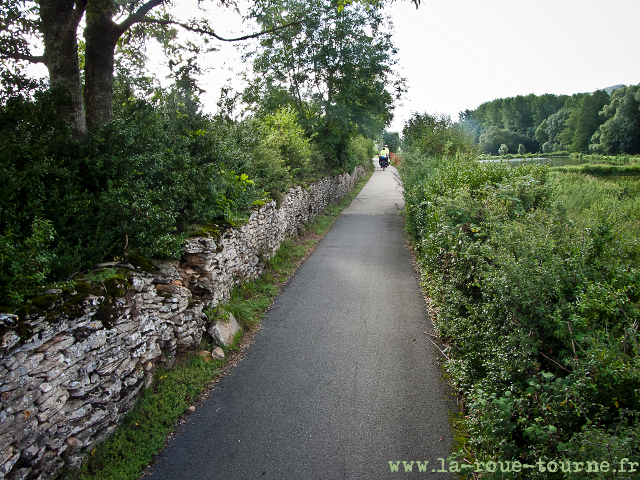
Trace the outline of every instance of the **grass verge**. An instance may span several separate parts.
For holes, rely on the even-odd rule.
[[[597,164],[584,164],[582,165],[553,167],[554,172],[555,171],[586,174],[596,176],[611,176],[634,175],[640,175],[640,164],[625,165]]]
[[[154,377],[153,384],[143,392],[133,409],[124,419],[121,425],[103,442],[94,449],[80,470],[63,472],[63,478],[74,480],[134,480],[140,477],[144,468],[151,464],[154,458],[164,447],[168,434],[175,430],[176,423],[189,412],[191,407],[200,402],[208,386],[217,380],[226,367],[236,363],[240,358],[242,348],[249,343],[249,336],[238,336],[230,347],[225,348],[225,360],[211,360],[198,353],[204,350],[211,351],[213,346],[204,341],[192,351],[182,352],[172,369],[160,367]],[[351,202],[364,186],[372,174],[372,169],[354,188],[349,194],[338,203],[330,206],[298,237],[285,240],[274,257],[267,261],[267,268],[260,278],[234,289],[229,302],[209,311],[207,315],[217,315],[221,311],[231,312],[246,331],[250,331],[258,325],[277,294],[332,226],[341,211]]]

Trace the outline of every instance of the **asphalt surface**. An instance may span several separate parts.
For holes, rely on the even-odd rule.
[[[424,333],[432,329],[403,235],[403,218],[397,214],[404,204],[392,167],[383,172],[377,165],[372,178],[278,297],[243,359],[189,418],[188,422],[180,427],[145,478],[156,480],[193,479],[293,479],[395,479],[427,476],[440,479],[453,478],[449,473],[438,473],[452,446],[447,410],[452,407],[449,394],[441,378],[435,349]],[[392,472],[389,461],[428,461],[426,472],[419,473],[417,462],[410,474],[400,462],[398,472]]]

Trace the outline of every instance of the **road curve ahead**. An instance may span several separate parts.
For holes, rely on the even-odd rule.
[[[431,331],[426,309],[403,237],[403,218],[397,214],[404,203],[392,167],[383,172],[378,166],[368,183],[278,297],[244,358],[178,430],[145,478],[156,480],[196,479],[367,480],[410,478],[428,476],[432,479],[454,478],[438,471],[450,452],[451,436],[448,421],[449,396],[441,378],[433,346],[423,332]],[[421,475],[418,462],[429,461]],[[412,472],[405,472],[404,460],[409,468],[413,460]],[[399,468],[394,473],[389,461]]]

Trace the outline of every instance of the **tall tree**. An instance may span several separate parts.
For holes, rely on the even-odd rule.
[[[153,30],[161,26],[167,29],[179,28],[190,31],[221,41],[239,41],[284,29],[298,22],[292,17],[287,24],[279,15],[271,15],[281,11],[280,3],[273,0],[257,0],[252,6],[249,15],[259,19],[261,32],[233,39],[226,39],[217,34],[207,18],[197,18],[182,20],[173,17],[165,8],[173,3],[168,0],[41,0],[37,2],[28,0],[4,0],[0,34],[0,59],[44,64],[49,72],[50,87],[59,89],[68,95],[67,102],[60,112],[71,125],[77,135],[84,135],[87,131],[111,120],[112,116],[114,58],[116,45],[125,33],[135,26],[151,26]],[[82,85],[78,51],[78,27],[85,18],[84,92]],[[31,55],[31,42],[34,38],[45,49],[42,56]],[[217,3],[223,8],[235,7],[235,0],[221,0]],[[139,38],[144,40],[149,33],[139,33]]]
[[[526,97],[520,95],[513,97],[505,98],[502,104],[502,123],[504,127],[512,131],[529,135],[532,124],[532,119],[531,100],[530,96]]]
[[[404,90],[404,81],[394,73],[396,50],[392,42],[392,27],[390,21],[384,18],[380,6],[371,4],[366,8],[360,5],[347,6],[341,10],[321,0],[304,1],[296,0],[285,4],[289,12],[304,20],[300,26],[282,32],[263,40],[255,55],[254,68],[257,75],[246,99],[254,103],[256,110],[265,102],[271,102],[276,98],[292,102],[298,111],[301,123],[305,125],[309,134],[320,134],[324,153],[344,167],[346,150],[349,138],[358,133],[373,137],[379,135],[392,118],[393,102]],[[287,91],[288,95],[274,94]]]
[[[56,0],[43,1],[39,3],[23,0],[5,0],[3,4],[3,12],[0,18],[0,57],[5,65],[10,60],[44,64],[48,68],[50,87],[63,92],[68,96],[61,112],[77,133],[84,134],[87,129],[84,112],[78,55],[77,30],[85,11],[86,3],[82,1]],[[44,46],[44,55],[32,55],[30,41],[35,36]]]
[[[544,143],[548,141],[552,146],[559,144],[560,140],[558,137],[563,130],[566,122],[570,115],[572,109],[563,107],[553,114],[548,117],[546,121],[546,129],[547,139]]]
[[[565,124],[565,127],[558,137],[561,142],[569,147],[570,151],[577,152],[588,152],[588,147],[592,136],[604,120],[599,114],[603,107],[609,103],[609,96],[607,92],[603,90],[598,90],[592,94],[587,94],[582,97],[578,106],[572,109],[570,114]]]
[[[390,152],[397,153],[401,143],[400,136],[398,132],[390,132],[386,130],[383,133],[383,143],[388,146]]]
[[[480,136],[482,132],[482,127],[476,118],[473,112],[468,109],[464,111],[459,112],[459,118],[458,122],[464,130],[466,130],[471,136],[472,140],[474,144],[478,144]]]
[[[539,125],[535,131],[534,137],[538,144],[542,145],[549,141],[548,124],[549,126],[548,120],[545,118]]]
[[[568,97],[567,95],[544,94],[540,96],[532,96],[534,97],[531,104],[533,126],[538,127],[543,121],[563,107]]]
[[[606,119],[605,123],[595,132],[592,138],[592,144],[588,147],[592,151],[598,153],[613,154],[620,153],[635,154],[640,153],[640,85],[635,85],[615,90],[612,94],[610,103],[604,107],[600,115]]]
[[[167,0],[3,0],[0,16],[0,62],[4,68],[8,62],[42,63],[49,69],[49,86],[64,93],[67,98],[59,113],[71,124],[76,135],[83,136],[87,131],[111,120],[112,114],[114,57],[117,44],[124,34],[134,28],[138,28],[137,38],[143,41],[160,26],[168,30],[178,28],[194,32],[219,41],[240,41],[279,31],[299,22],[291,13],[285,21],[281,15],[284,9],[283,2],[276,0],[254,0],[247,15],[259,20],[260,32],[227,40],[216,33],[206,14],[198,18],[186,19],[174,18],[166,8],[175,3]],[[337,11],[354,2],[361,3],[374,10],[380,8],[385,0],[340,0],[328,3]],[[79,67],[78,40],[78,29],[83,18],[85,22],[84,80]],[[217,8],[237,8],[236,0],[217,0]],[[33,43],[45,47],[42,56],[31,53]],[[3,81],[9,77],[3,67]],[[421,0],[410,0],[418,7]]]

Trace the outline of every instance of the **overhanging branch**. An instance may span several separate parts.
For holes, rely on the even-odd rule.
[[[11,52],[7,50],[0,48],[0,58],[18,60],[23,60],[28,61],[32,63],[44,63],[44,56],[35,56],[24,54],[17,52]]]
[[[127,30],[133,25],[137,23],[144,22],[149,11],[163,3],[166,0],[150,0],[139,8],[138,10],[115,27],[118,33],[118,38]]]
[[[163,25],[174,25],[179,26],[188,31],[205,35],[211,36],[220,41],[229,42],[241,41],[259,37],[263,35],[273,33],[288,28],[302,24],[302,21],[294,22],[276,27],[271,29],[245,36],[229,39],[221,37],[212,31],[188,25],[177,21],[156,19],[145,17],[138,22],[141,23],[153,23]]]

